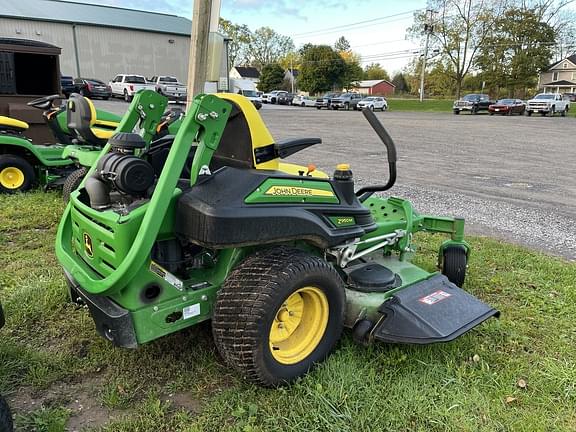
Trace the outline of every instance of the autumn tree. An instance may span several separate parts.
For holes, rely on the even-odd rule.
[[[314,94],[331,90],[342,85],[343,78],[346,72],[346,63],[339,53],[331,47],[327,45],[317,45],[307,44],[300,49],[301,63],[301,67],[299,77],[299,88],[310,93]]]
[[[290,37],[279,34],[269,27],[261,27],[252,33],[248,47],[252,60],[252,65],[261,69],[264,65],[277,62],[295,49],[294,43]]]
[[[270,63],[263,66],[261,71],[260,78],[258,85],[258,90],[265,92],[269,92],[273,90],[278,89],[282,86],[284,79],[284,69],[277,63]]]
[[[378,63],[371,63],[365,67],[364,72],[364,79],[369,80],[386,80],[390,81],[390,78],[386,70]]]
[[[219,24],[219,31],[225,35],[230,39],[228,46],[228,54],[231,67],[248,64],[250,60],[249,52],[248,48],[251,40],[252,34],[249,28],[245,25],[236,24],[220,17]]]

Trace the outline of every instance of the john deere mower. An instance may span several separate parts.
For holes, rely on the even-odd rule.
[[[79,188],[72,193],[57,233],[56,254],[64,269],[72,299],[87,304],[99,334],[117,346],[132,348],[210,319],[215,343],[225,362],[249,379],[264,386],[278,386],[306,373],[315,364],[327,357],[337,342],[344,327],[350,328],[355,339],[364,345],[373,342],[424,344],[451,341],[499,312],[462,290],[470,248],[464,239],[464,219],[417,214],[409,201],[396,197],[380,198],[373,194],[392,188],[396,177],[396,152],[393,142],[372,112],[366,111],[365,116],[387,148],[389,177],[386,184],[356,189],[350,165],[340,163],[330,177],[313,169],[281,162],[283,158],[320,142],[317,138],[275,142],[253,105],[239,94],[198,95],[175,136],[164,137],[163,142],[150,144],[133,132],[128,120],[140,104],[138,94],[122,122]],[[439,272],[430,273],[409,262],[415,252],[413,236],[419,230],[449,235],[439,250]]]
[[[0,116],[0,193],[11,193],[25,191],[38,184],[47,187],[62,186],[69,175],[82,167],[90,167],[120,122],[121,118],[113,114],[93,109],[92,129],[94,133],[89,141],[68,128],[66,104],[57,104],[61,98],[58,94],[39,98],[27,103],[27,105],[43,110],[43,118],[58,144],[36,144],[27,135],[28,123],[11,117]]]

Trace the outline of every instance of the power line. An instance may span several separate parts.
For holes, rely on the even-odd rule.
[[[385,16],[380,17],[368,20],[345,24],[337,26],[320,29],[307,32],[299,33],[292,35],[295,38],[299,38],[305,36],[314,35],[316,36],[320,34],[337,32],[350,27],[354,27],[359,25],[363,25],[389,19],[411,14],[412,14],[423,9],[415,9],[412,10],[396,14]],[[407,18],[400,18],[405,20]]]

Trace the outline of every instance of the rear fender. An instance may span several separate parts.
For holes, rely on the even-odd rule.
[[[66,166],[73,162],[69,159],[63,158],[62,153],[64,147],[56,145],[47,145],[37,146],[27,139],[22,137],[4,135],[0,137],[0,153],[17,155],[23,157],[35,165],[44,165],[49,167]]]

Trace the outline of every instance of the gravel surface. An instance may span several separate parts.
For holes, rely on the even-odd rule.
[[[464,114],[384,112],[377,115],[395,141],[398,152],[398,180],[390,194],[410,198],[418,212],[462,216],[466,218],[468,232],[500,238],[576,261],[576,123],[575,118],[471,115]],[[351,164],[358,184],[384,183],[387,177],[387,167],[384,148],[360,112],[330,111],[296,107],[264,106],[260,112],[275,139],[294,137],[322,137],[323,143],[292,156],[290,160],[304,164],[313,163],[330,174],[337,163],[346,162]],[[128,105],[117,101],[96,101],[97,107],[121,113]]]

